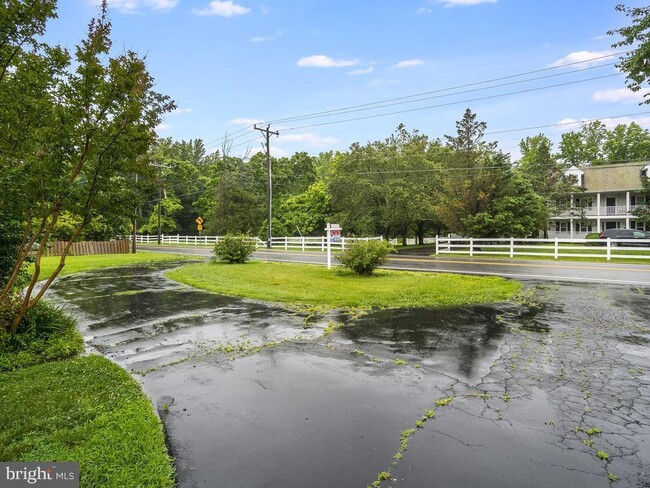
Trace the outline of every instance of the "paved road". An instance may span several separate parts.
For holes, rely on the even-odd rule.
[[[521,280],[585,282],[645,286],[650,286],[650,265],[609,263],[602,262],[534,261],[490,259],[440,257],[397,255],[389,259],[385,268],[415,271],[455,273],[462,274],[500,276]],[[253,258],[271,261],[308,263],[313,264],[326,264],[326,257],[324,253],[316,252],[287,252],[279,250],[257,251]],[[138,249],[153,251],[211,256],[211,248],[188,246],[142,246]]]

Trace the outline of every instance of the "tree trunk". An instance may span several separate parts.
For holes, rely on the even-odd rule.
[[[418,244],[420,245],[424,245],[424,222],[418,222],[417,225],[417,230]]]

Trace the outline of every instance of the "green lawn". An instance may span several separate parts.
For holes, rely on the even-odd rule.
[[[107,359],[96,355],[63,359],[83,351],[82,339],[73,320],[54,307],[39,304],[29,315],[23,327],[15,337],[0,333],[0,370],[12,370],[0,373],[0,461],[74,461],[80,463],[81,487],[173,487],[175,483],[173,463],[167,452],[162,425],[147,397],[129,373]],[[148,252],[68,257],[61,275],[96,269],[159,262],[198,259],[194,257]],[[50,275],[59,262],[59,257],[43,257],[41,279]]]
[[[220,263],[192,264],[167,272],[166,276],[174,280],[213,292],[299,306],[352,309],[422,307],[439,307],[473,303],[506,301],[511,298],[522,287],[518,282],[495,277],[476,277],[447,274],[417,273],[381,270],[374,276],[362,277],[341,269],[331,270],[321,266],[254,261],[243,264],[233,265]]]
[[[124,370],[110,361],[99,356],[90,356],[34,366],[0,374],[0,461],[71,461],[80,462],[81,487],[174,487],[174,469],[166,449],[161,423],[136,381]]]
[[[199,257],[165,253],[159,253],[143,251],[139,251],[135,254],[112,254],[81,256],[70,256],[66,257],[65,267],[61,271],[60,276],[96,269],[126,266],[134,264],[147,264],[157,262],[192,260],[202,259]],[[55,256],[41,258],[41,269],[40,276],[43,280],[48,278],[58,265],[60,257]],[[34,269],[33,263],[29,268],[29,273],[32,274]]]

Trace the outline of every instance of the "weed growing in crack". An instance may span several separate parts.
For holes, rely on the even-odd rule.
[[[606,461],[610,459],[610,456],[605,452],[601,450],[598,450],[596,454],[599,459],[604,460]]]
[[[611,482],[616,482],[618,481],[618,477],[613,474],[609,472],[607,472],[608,477]]]
[[[442,398],[435,401],[436,405],[440,407],[446,406],[450,404],[453,400],[453,397],[449,396],[449,397]]]
[[[402,359],[400,359],[398,358],[393,361],[395,365],[399,366],[403,366],[408,365],[408,362]]]

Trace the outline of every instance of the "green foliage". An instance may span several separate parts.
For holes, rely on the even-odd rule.
[[[440,201],[436,208],[437,215],[450,231],[463,236],[485,237],[528,236],[537,228],[543,206],[542,201],[529,183],[514,172],[507,156],[496,149],[496,143],[488,143],[483,140],[487,124],[476,120],[476,114],[467,109],[462,119],[456,123],[457,135],[447,137],[447,150],[442,165],[446,171],[440,187]]]
[[[227,235],[216,244],[213,251],[217,259],[232,264],[239,263],[243,263],[247,261],[256,248],[255,242],[252,237],[241,235]]]
[[[616,10],[623,13],[631,19],[631,25],[607,32],[611,35],[618,34],[622,39],[611,46],[615,48],[624,47],[627,51],[620,56],[621,62],[617,67],[627,74],[627,86],[633,91],[638,91],[647,84],[650,77],[650,68],[647,61],[650,57],[650,6],[636,7],[627,7],[623,5],[617,5]],[[647,93],[644,96],[644,103],[648,103],[650,100]]]
[[[369,276],[373,274],[375,269],[385,263],[389,253],[393,251],[392,246],[385,241],[381,240],[372,240],[368,241],[356,241],[351,244],[337,257],[346,269],[347,268],[360,275]]]
[[[559,155],[567,164],[579,166],[590,165],[598,166],[603,164],[622,163],[646,159],[650,146],[650,132],[642,128],[637,124],[633,122],[628,125],[619,123],[613,130],[608,130],[601,121],[594,121],[582,125],[578,131],[574,131],[563,134],[559,147],[560,151]]]
[[[332,201],[324,182],[316,182],[307,188],[304,192],[297,195],[291,196],[282,203],[277,213],[278,217],[278,222],[273,222],[274,235],[294,235],[298,231],[303,235],[313,235],[318,233],[322,233],[328,219],[332,213]]]
[[[348,153],[337,153],[331,165],[331,175],[329,179],[329,190],[337,219],[347,231],[359,235],[383,235],[389,238],[400,236],[404,238],[413,232],[414,228],[426,221],[435,221],[434,206],[440,174],[436,154],[443,149],[438,141],[430,142],[427,136],[415,131],[409,132],[401,123],[393,135],[382,141],[369,142],[364,146],[354,143]]]
[[[95,354],[70,360],[49,363],[0,374],[0,458],[4,461],[74,461],[80,463],[80,485],[88,487],[114,487],[141,486],[170,488],[174,486],[174,469],[167,452],[161,423],[152,409],[151,403],[135,380],[123,368]]]
[[[183,209],[179,199],[175,197],[171,197],[162,200],[161,205],[161,234],[169,234],[177,230],[177,223],[173,216]],[[153,209],[147,222],[139,229],[139,233],[157,234],[158,230],[158,204],[156,204]]]
[[[59,308],[44,302],[40,302],[29,311],[20,324],[16,334],[10,334],[5,331],[0,331],[0,371],[12,370],[40,363],[59,360],[71,357],[83,352],[83,339],[76,329],[75,321]]]
[[[56,226],[61,216],[67,225],[64,230],[70,241],[78,239],[91,221],[100,215],[111,219],[130,214],[136,197],[127,180],[147,167],[146,155],[155,137],[154,129],[161,121],[162,115],[175,107],[170,98],[153,91],[154,81],[148,72],[144,59],[132,51],[123,50],[112,58],[111,24],[108,18],[106,1],[102,2],[98,16],[89,23],[86,36],[72,52],[42,43],[47,21],[56,17],[56,1],[10,2],[0,4],[0,126],[2,130],[0,147],[0,206],[23,225],[24,251],[15,255],[14,269],[21,269],[34,242],[43,250],[56,234]],[[52,281],[35,290],[34,285],[39,280],[38,266],[10,325],[13,332],[24,315],[43,295]],[[6,286],[0,290],[0,301],[6,298],[16,284],[11,277]],[[34,258],[39,261],[43,252],[39,251]]]

